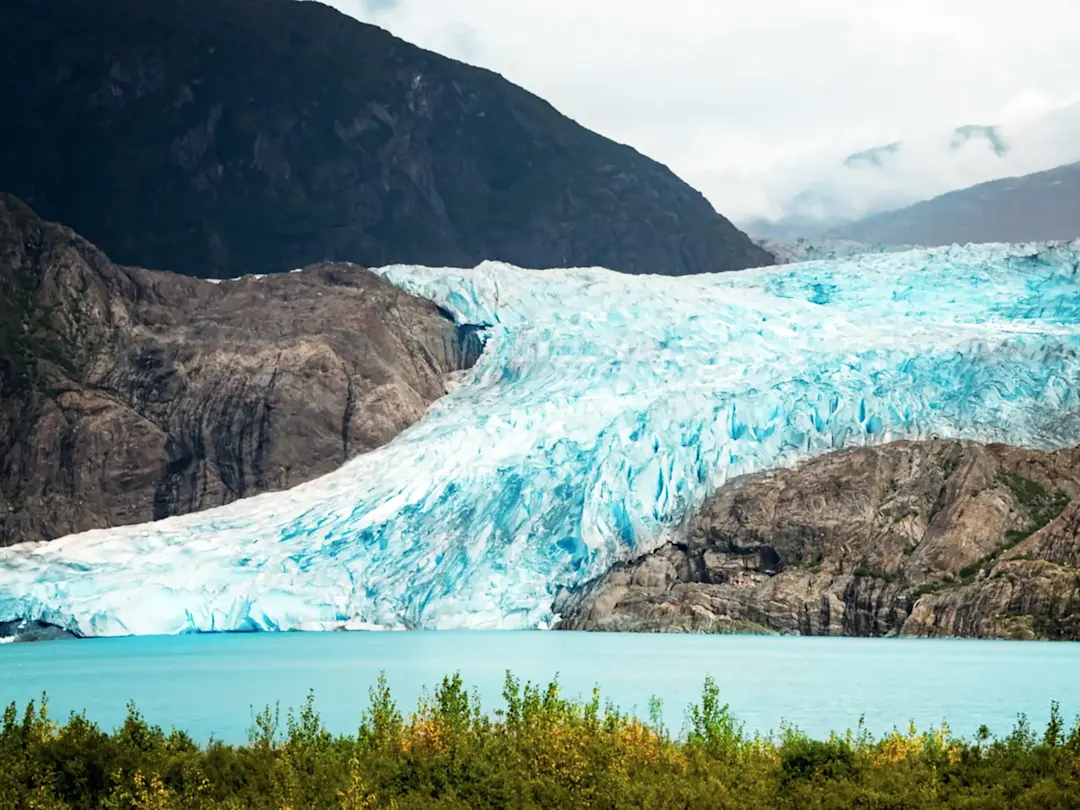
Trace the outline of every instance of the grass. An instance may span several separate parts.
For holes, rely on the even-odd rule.
[[[996,549],[960,569],[958,577],[924,583],[912,592],[915,598],[953,587],[968,585],[975,581],[981,571],[997,562],[1003,553],[1012,549],[1047,525],[1063,513],[1071,499],[1062,492],[1048,490],[1036,482],[1014,473],[999,473],[998,479],[1010,491],[1014,498],[1029,514],[1029,521],[1023,529],[1007,531],[1003,541]]]
[[[892,573],[887,572],[880,570],[873,569],[860,565],[854,569],[853,574],[857,577],[865,577],[883,580],[887,583],[891,583],[897,580],[897,575]]]
[[[36,305],[34,298],[40,280],[29,267],[19,266],[0,271],[0,397],[13,397],[33,389],[37,381],[37,366],[40,360],[50,363],[66,372],[74,374],[77,370],[78,347],[57,333],[52,324],[57,307]]]
[[[1037,735],[1022,715],[1009,735],[995,739],[984,727],[970,740],[955,737],[946,725],[919,734],[913,727],[874,738],[864,727],[818,741],[788,726],[771,736],[750,736],[722,702],[716,684],[707,678],[699,701],[688,709],[684,729],[676,736],[662,725],[659,701],[652,701],[647,722],[602,705],[598,691],[587,701],[564,700],[556,682],[544,688],[521,683],[507,674],[501,709],[488,714],[456,675],[447,678],[407,716],[399,710],[384,679],[371,689],[355,735],[333,736],[325,729],[310,697],[298,713],[289,712],[283,724],[278,709],[269,707],[254,717],[247,744],[235,746],[213,741],[202,747],[181,731],[169,731],[147,724],[133,705],[122,726],[108,733],[78,714],[60,725],[49,716],[45,703],[7,708],[0,731],[0,807],[57,810],[129,808],[143,810],[382,808],[781,808],[974,808],[1077,807],[1080,803],[1080,722],[1067,729],[1055,703],[1046,730]]]
[[[1049,522],[1061,515],[1071,499],[1065,494],[1057,491],[1049,491],[1036,482],[1013,473],[1001,473],[999,478],[1009,489],[1017,501],[1028,510],[1031,516],[1028,526],[1024,530],[1009,532],[1006,539],[1014,545],[1046,526]]]
[[[914,590],[913,594],[915,598],[925,595],[936,593],[959,583],[954,580],[937,580],[924,583]]]
[[[959,584],[970,584],[982,570],[996,562],[1002,553],[1015,547],[1032,535],[1043,528],[1062,513],[1068,505],[1069,497],[1063,493],[1055,491],[1049,491],[1036,482],[1013,473],[1000,473],[999,478],[1009,489],[1019,504],[1028,510],[1031,519],[1023,530],[1011,530],[1006,533],[1004,542],[995,550],[961,569],[959,573]]]
[[[1003,542],[994,550],[962,568],[957,577],[923,583],[911,592],[915,599],[950,588],[971,584],[983,569],[994,564],[1003,553],[1011,549],[1047,525],[1064,511],[1070,500],[1064,493],[1048,490],[1036,482],[1014,473],[1008,472],[999,474],[999,481],[1011,492],[1018,504],[1026,510],[1030,517],[1028,523],[1023,529],[1007,531]],[[897,581],[898,575],[875,569],[863,564],[853,569],[854,576],[879,579],[889,583]]]

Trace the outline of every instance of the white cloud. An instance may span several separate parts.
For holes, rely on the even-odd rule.
[[[336,7],[421,46],[495,71],[541,96],[584,125],[663,161],[705,193],[719,210],[735,218],[772,213],[803,184],[828,175],[846,153],[869,146],[951,128],[966,123],[992,123],[1049,109],[1080,96],[1080,49],[1075,47],[1075,32],[1080,29],[1080,2],[1073,0],[837,0],[461,0],[330,0]],[[926,177],[941,173],[932,159]]]

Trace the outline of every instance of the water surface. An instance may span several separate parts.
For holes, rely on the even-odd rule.
[[[879,733],[912,720],[922,729],[946,719],[955,732],[970,736],[984,722],[995,732],[1007,732],[1022,711],[1038,725],[1045,724],[1051,700],[1059,700],[1067,719],[1080,713],[1080,644],[959,640],[921,640],[534,632],[397,632],[393,633],[277,633],[140,637],[0,645],[0,700],[23,702],[47,692],[54,717],[81,710],[109,729],[122,721],[127,701],[133,699],[150,722],[184,729],[200,740],[244,741],[255,709],[280,701],[283,708],[300,705],[309,689],[315,689],[317,706],[331,731],[353,734],[367,701],[367,690],[384,669],[400,706],[412,709],[422,689],[434,687],[442,676],[459,670],[467,684],[479,688],[486,709],[500,708],[503,677],[509,667],[519,678],[546,682],[558,673],[564,694],[587,697],[595,684],[621,708],[645,716],[651,695],[663,698],[666,723],[680,729],[686,706],[698,698],[705,675],[713,675],[736,715],[752,730],[768,732],[788,720],[816,736],[853,726],[863,714],[870,729]]]

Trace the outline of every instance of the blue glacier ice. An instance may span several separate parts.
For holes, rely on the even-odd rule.
[[[84,533],[55,541],[0,549],[0,620],[41,620],[88,636],[226,630],[368,628],[519,628],[549,626],[554,591],[601,574],[612,562],[643,552],[676,535],[705,496],[731,476],[782,465],[831,449],[908,437],[965,437],[1049,448],[1080,443],[1080,247],[1079,243],[1055,245],[987,245],[885,253],[696,277],[634,277],[597,269],[530,271],[492,262],[470,270],[391,266],[376,271],[396,285],[436,301],[462,323],[483,326],[487,341],[482,359],[421,420],[391,443],[303,486],[156,523]]]

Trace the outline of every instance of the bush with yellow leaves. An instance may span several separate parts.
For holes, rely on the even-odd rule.
[[[675,738],[663,727],[659,702],[652,703],[647,721],[602,704],[598,689],[585,701],[563,698],[557,681],[543,687],[521,682],[507,673],[501,708],[489,713],[456,675],[446,678],[405,717],[397,707],[384,677],[372,689],[356,735],[334,736],[323,726],[311,694],[298,712],[288,712],[283,725],[276,707],[256,714],[246,745],[198,744],[186,734],[149,725],[132,705],[122,726],[107,733],[79,714],[60,725],[49,716],[45,702],[6,709],[0,729],[0,810],[367,810],[378,808],[727,808],[977,807],[981,808],[1080,807],[1080,723],[1067,729],[1055,703],[1045,732],[1037,735],[1022,715],[1009,735],[996,739],[984,727],[970,741],[955,737],[947,725],[920,733],[913,727],[874,738],[864,727],[818,741],[789,726],[772,736],[749,735],[721,701],[717,684],[707,679],[699,702],[688,708],[684,732]]]

